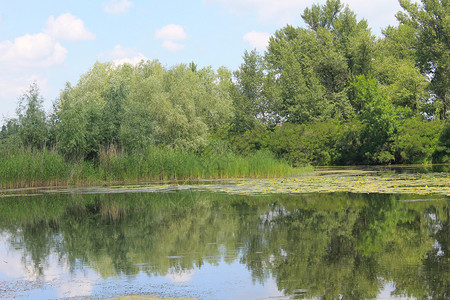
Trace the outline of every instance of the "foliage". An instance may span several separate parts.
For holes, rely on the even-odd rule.
[[[372,76],[359,75],[355,80],[353,84],[356,101],[361,108],[360,113],[360,119],[365,126],[362,133],[362,144],[361,151],[364,156],[364,162],[369,163],[388,163],[394,160],[391,148],[392,143],[396,134],[399,121],[399,110],[395,109],[391,102],[381,93],[378,82]]]
[[[311,163],[315,165],[330,165],[336,160],[337,152],[336,146],[341,134],[341,129],[339,123],[327,122],[321,122],[308,125],[299,125],[286,123],[281,127],[276,128],[268,140],[268,147],[280,157],[286,159],[295,165],[305,165]]]
[[[450,72],[450,42],[448,37],[450,36],[450,24],[449,20],[450,12],[450,2],[446,0],[421,0],[421,4],[414,3],[409,0],[399,0],[400,4],[405,12],[399,12],[396,16],[400,23],[411,28],[414,31],[416,39],[412,41],[417,62],[422,72],[431,78],[431,87],[437,98],[437,114],[442,119],[448,118],[447,114],[450,108],[450,79],[448,75]]]
[[[437,151],[439,136],[443,126],[442,122],[425,120],[418,118],[411,118],[404,121],[399,127],[399,133],[394,146],[396,154],[398,157],[397,161],[401,163],[411,163],[418,164],[431,163],[433,154]]]
[[[391,26],[384,31],[384,39],[378,41],[376,47],[374,69],[374,75],[379,81],[381,90],[396,107],[408,107],[414,114],[423,113],[431,117],[435,112],[435,108],[431,107],[429,101],[430,95],[428,89],[429,84],[426,75],[422,74],[416,64],[413,51],[411,50],[412,38],[415,34],[414,30],[404,25],[401,25],[395,28]]]
[[[234,104],[234,110],[233,128],[234,132],[242,133],[247,130],[252,130],[259,126],[263,125],[270,126],[280,121],[279,110],[280,105],[278,92],[270,76],[267,72],[266,62],[262,56],[254,50],[253,51],[244,53],[243,59],[244,61],[234,75],[236,83],[233,87],[233,91],[232,95]]]
[[[317,33],[309,30],[288,26],[276,32],[270,42],[266,57],[270,74],[280,92],[281,101],[280,116],[291,122],[298,123],[326,120],[332,117],[345,119],[352,115],[352,110],[346,94],[346,79],[348,72],[345,58],[333,45],[333,36],[326,29],[319,29]]]
[[[119,138],[118,134],[123,118],[123,102],[129,88],[126,83],[129,81],[130,66],[125,66],[116,70],[112,64],[108,63],[102,64],[96,63],[91,70],[82,76],[77,85],[73,87],[67,83],[65,88],[61,93],[57,106],[56,143],[58,150],[68,157],[74,159],[87,157],[92,158],[97,156],[98,152],[102,146],[106,146],[115,141]]]
[[[424,0],[418,5],[406,0],[399,1],[404,11],[396,14],[400,24],[386,28],[380,38],[373,36],[366,20],[359,20],[354,12],[339,0],[328,0],[322,4],[315,4],[300,13],[306,27],[285,26],[276,31],[270,39],[266,53],[244,52],[242,64],[233,72],[223,67],[214,70],[210,67],[201,67],[193,62],[166,67],[158,61],[141,61],[138,65],[105,63],[96,63],[73,85],[66,83],[50,114],[45,115],[39,90],[35,82],[19,100],[16,118],[5,121],[0,132],[0,152],[9,153],[28,147],[31,152],[38,149],[56,153],[79,168],[72,174],[102,173],[97,169],[112,152],[122,164],[135,155],[135,163],[150,149],[171,149],[186,159],[228,148],[225,152],[217,152],[224,160],[268,151],[294,165],[373,164],[447,162],[449,158],[448,129],[438,120],[447,118],[449,103],[448,83],[449,63],[448,27],[449,2],[439,0]],[[137,171],[133,178],[146,177]],[[110,175],[97,175],[104,179]]]
[[[43,99],[39,93],[39,89],[36,82],[35,82],[30,85],[29,90],[27,90],[19,100],[17,111],[18,119],[18,135],[23,145],[27,147],[34,147],[39,149],[45,147],[48,135],[45,112],[43,108]]]
[[[6,123],[2,125],[0,132],[0,151],[5,152],[14,151],[18,148],[20,148],[21,142],[18,135],[19,127],[17,119],[13,118],[5,122]]]
[[[433,162],[438,163],[449,163],[450,161],[450,122],[447,121],[442,130],[440,134],[436,149],[436,150],[433,154]]]
[[[58,105],[58,125],[57,148],[70,157],[97,157],[101,148],[106,148],[110,145],[119,145],[131,150],[152,145],[166,145],[177,148],[188,149],[195,149],[206,143],[208,132],[228,120],[231,113],[231,99],[227,92],[232,76],[223,68],[216,73],[209,68],[193,71],[185,65],[179,65],[167,70],[158,61],[146,61],[134,67],[128,65],[118,66],[108,63],[104,64],[96,63],[90,71],[82,76],[78,84],[72,88],[69,84],[61,95]]]

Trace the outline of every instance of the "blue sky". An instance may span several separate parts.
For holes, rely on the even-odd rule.
[[[207,0],[189,1],[167,0],[161,1],[141,0],[0,0],[0,125],[4,119],[14,116],[18,97],[23,94],[33,81],[37,82],[45,100],[44,104],[47,111],[67,81],[76,84],[80,76],[88,71],[96,61],[136,62],[142,59],[157,59],[167,66],[194,61],[200,66],[225,67],[235,71],[242,62],[242,56],[245,50],[257,49],[262,52],[270,35],[287,24],[303,26],[300,15],[305,8],[326,1],[302,0]],[[359,0],[347,0],[342,2],[348,4],[360,19],[365,18],[375,34],[380,36],[381,28],[396,24],[395,13],[401,9],[396,0],[365,1]]]

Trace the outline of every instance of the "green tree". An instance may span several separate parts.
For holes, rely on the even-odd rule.
[[[417,65],[415,47],[411,46],[415,44],[416,29],[404,24],[400,24],[396,27],[390,26],[383,31],[384,38],[377,41],[374,63],[374,74],[381,84],[381,88],[395,106],[409,107],[414,115],[424,114],[430,117],[434,116],[437,108],[436,105],[429,101],[431,97],[429,90],[429,82],[426,75],[421,72]]]
[[[109,125],[102,122],[106,120],[103,113],[107,100],[107,91],[111,88],[108,79],[114,71],[113,65],[109,63],[96,63],[86,74],[82,75],[76,86],[72,86],[68,83],[62,92],[58,101],[59,119],[57,138],[57,148],[69,157],[90,158],[95,158],[99,151],[103,141],[107,140],[103,134],[105,133],[103,129]]]
[[[124,104],[130,91],[130,85],[133,69],[131,65],[123,65],[123,66],[116,68],[109,77],[107,87],[102,92],[102,97],[106,100],[101,115],[101,140],[100,142],[102,146],[115,145],[120,144],[120,129],[124,120]]]
[[[431,163],[433,154],[436,152],[438,146],[439,136],[443,127],[442,121],[436,120],[424,120],[423,118],[417,117],[415,118],[409,118],[403,121],[398,130],[398,136],[395,141],[394,147],[397,158],[396,162],[401,163],[418,163],[422,164],[427,163]]]
[[[228,121],[232,112],[232,102],[229,90],[231,83],[231,73],[222,67],[217,73],[210,68],[203,68],[194,72],[188,66],[181,64],[167,70],[158,62],[147,61],[137,66],[134,72],[129,95],[124,105],[124,121],[121,131],[123,143],[130,149],[137,148],[151,144],[157,144],[186,149],[195,149],[206,144],[209,134]]]
[[[371,76],[360,75],[356,77],[353,83],[356,101],[360,109],[360,118],[364,125],[362,133],[362,142],[361,153],[365,159],[365,163],[388,163],[394,161],[394,156],[391,149],[397,130],[399,123],[399,111],[387,100],[386,96],[382,94],[379,84],[375,78]]]
[[[38,84],[35,82],[30,85],[28,90],[19,98],[19,102],[17,110],[18,120],[19,125],[18,132],[20,139],[24,146],[34,147],[40,149],[44,148],[48,137],[48,130],[46,122],[46,115],[43,106],[43,98],[40,96]]]
[[[297,123],[307,123],[313,121],[323,121],[332,118],[344,120],[352,118],[354,112],[350,100],[351,93],[350,84],[352,77],[362,74],[369,74],[372,70],[375,39],[371,33],[365,20],[357,21],[356,16],[348,7],[341,4],[339,0],[329,0],[323,5],[314,5],[303,12],[302,16],[309,29],[287,26],[277,31],[271,39],[265,58],[267,62],[269,73],[279,87],[282,101],[281,115],[289,121]]]
[[[269,136],[266,143],[268,148],[279,156],[285,159],[295,165],[304,165],[308,164],[319,165],[329,165],[335,162],[338,157],[337,149],[338,143],[342,136],[344,125],[331,121],[300,125],[288,123],[284,123],[281,127],[277,127]]]
[[[318,33],[322,28],[330,32],[333,38],[333,45],[345,56],[349,72],[354,75],[366,74],[371,71],[372,61],[375,41],[375,37],[371,33],[366,20],[362,20],[358,21],[354,12],[346,5],[341,4],[340,0],[327,0],[324,5],[319,5],[315,4],[310,8],[306,8],[301,16],[310,29]]]
[[[450,122],[447,121],[442,130],[440,134],[437,146],[435,151],[433,154],[433,162],[436,163],[449,163],[450,161]]]
[[[267,77],[264,58],[254,50],[250,52],[245,51],[243,58],[244,62],[240,66],[238,70],[234,74],[234,78],[236,79],[235,90],[233,93],[233,102],[235,110],[234,117],[234,131],[242,133],[247,130],[253,130],[260,123],[266,124],[273,122],[274,116],[273,106],[270,99],[266,96],[266,89]]]
[[[306,8],[301,16],[308,25],[312,30],[316,31],[321,28],[331,29],[335,20],[344,6],[340,2],[339,0],[327,0],[325,5],[319,6],[321,5],[313,4],[311,8]]]
[[[164,101],[166,96],[162,93],[163,90],[162,83],[165,70],[159,61],[144,61],[135,67],[130,85],[130,92],[124,105],[124,114],[123,123],[120,129],[121,143],[125,148],[130,150],[139,149],[156,143],[155,133],[157,124],[152,111],[158,104],[161,109],[165,109]],[[158,102],[158,95],[160,98]]]
[[[412,28],[415,34],[415,38],[410,46],[414,48],[417,62],[422,72],[431,78],[431,89],[436,96],[437,106],[437,114],[442,119],[448,118],[448,113],[450,109],[450,41],[450,2],[446,0],[421,0],[421,4],[414,3],[409,0],[399,0],[400,4],[405,12],[398,12],[396,16],[400,23]]]
[[[0,149],[1,153],[5,154],[6,153],[15,152],[21,143],[18,135],[19,127],[18,120],[15,118],[10,118],[4,122],[0,131]]]
[[[393,52],[383,50],[379,51],[374,69],[375,69],[374,74],[379,81],[381,90],[387,97],[389,101],[397,107],[406,107],[410,109],[412,113],[417,115],[425,113],[431,116],[435,113],[429,110],[427,103],[427,98],[429,95],[426,91],[428,84],[426,77],[421,74],[413,61],[395,57],[389,53]]]
[[[312,121],[318,121],[326,119],[331,116],[329,97],[326,97],[327,87],[322,84],[329,80],[333,82],[333,78],[325,76],[327,72],[333,73],[333,70],[328,70],[329,64],[339,67],[342,60],[338,55],[334,61],[332,56],[329,61],[322,67],[318,61],[320,56],[333,55],[333,50],[329,53],[330,45],[321,45],[313,31],[300,28],[295,28],[291,26],[287,26],[277,31],[270,41],[266,55],[266,59],[271,77],[280,90],[281,103],[280,114],[282,118],[295,123],[304,123]],[[322,68],[323,74],[318,73],[317,67]],[[330,42],[330,39],[323,42]]]

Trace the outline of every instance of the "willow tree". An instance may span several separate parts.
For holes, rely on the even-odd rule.
[[[196,70],[182,64],[166,69],[158,62],[146,61],[136,67],[131,85],[131,90],[124,107],[125,118],[121,130],[123,142],[127,147],[132,148],[140,147],[151,144],[162,145],[186,149],[195,149],[206,143],[210,132],[228,120],[232,112],[232,104],[227,87],[231,82],[231,74],[224,69],[220,69],[217,73],[208,67]]]
[[[58,149],[69,157],[95,157],[101,147],[120,144],[120,139],[119,133],[124,114],[123,110],[124,102],[129,92],[131,75],[134,71],[130,65],[126,65],[117,67],[110,63],[96,63],[87,73],[83,75],[75,86],[68,84],[61,93],[57,106],[57,112],[56,137]]]
[[[228,120],[232,112],[232,105],[228,88],[231,83],[231,73],[223,68],[215,71],[208,67],[199,70],[181,64],[168,69],[163,66],[157,61],[143,61],[135,66],[127,64],[118,66],[111,63],[96,63],[87,73],[83,75],[75,86],[68,84],[61,94],[57,106],[56,138],[58,149],[69,157],[95,158],[102,148],[120,147],[126,150],[140,149],[152,145],[161,145],[186,149],[195,149],[206,143],[210,132]]]

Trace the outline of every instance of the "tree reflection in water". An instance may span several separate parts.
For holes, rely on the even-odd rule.
[[[217,265],[223,260],[227,263],[238,262],[246,265],[254,280],[263,283],[270,277],[275,278],[279,290],[297,298],[320,297],[324,299],[337,299],[343,296],[352,299],[376,298],[385,282],[392,282],[395,288],[393,294],[411,296],[420,299],[449,299],[449,201],[445,199],[437,201],[402,201],[412,198],[406,195],[326,194],[254,196],[229,195],[204,192],[180,191],[173,193],[149,193],[82,195],[53,195],[0,199],[0,231],[7,234],[10,248],[24,248],[23,264],[32,268],[37,279],[44,274],[50,255],[56,253],[59,259],[66,261],[72,273],[90,267],[104,278],[125,275],[136,275],[143,271],[150,276],[185,274],[206,264]]]

